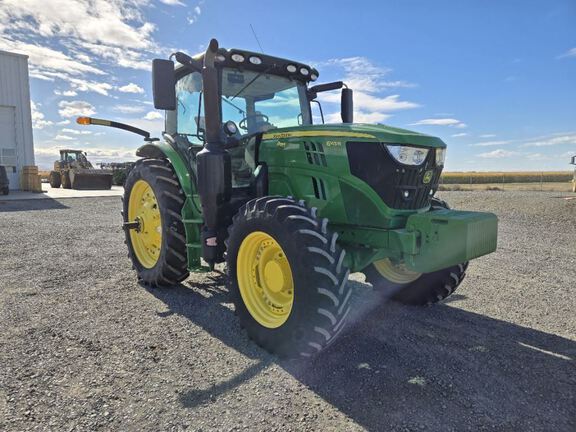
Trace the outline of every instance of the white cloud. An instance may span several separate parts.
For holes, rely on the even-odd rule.
[[[386,80],[386,76],[392,70],[375,65],[366,57],[349,57],[328,60],[317,66],[325,68],[335,68],[343,70],[344,76],[343,80],[354,92],[354,122],[378,123],[390,118],[390,112],[416,108],[421,105],[413,102],[402,100],[398,94],[382,96],[378,93],[394,88],[413,87],[414,84],[398,80],[390,81]],[[318,94],[318,99],[323,103],[340,104],[340,92],[327,92]],[[341,122],[339,111],[326,115],[327,122]]]
[[[478,154],[479,157],[484,158],[492,159],[505,158],[515,156],[519,154],[516,152],[506,150],[502,149],[496,149],[496,150],[489,152]]]
[[[30,70],[30,76],[46,80],[52,81],[55,77],[54,73],[61,73],[67,75],[81,75],[87,73],[103,75],[105,72],[98,68],[74,59],[60,51],[47,47],[25,42],[14,40],[0,34],[0,49],[13,52],[25,54],[29,56]],[[0,27],[2,22],[2,16],[0,13]]]
[[[525,157],[530,160],[546,160],[550,157],[549,156],[539,153],[534,153],[530,154],[527,154]]]
[[[83,101],[62,101],[57,105],[60,107],[59,112],[60,116],[67,118],[79,116],[90,116],[96,113],[94,106],[87,102]]]
[[[100,68],[92,66],[102,59],[106,59],[114,66],[142,69],[150,69],[148,57],[151,53],[162,51],[152,36],[156,26],[145,19],[145,9],[152,7],[152,2],[145,0],[3,0],[0,12],[0,49],[24,53],[30,56],[30,76],[39,79],[52,81],[57,78],[63,79],[68,75],[79,76],[87,73],[106,74]]]
[[[461,132],[463,133],[457,133],[450,136],[454,137],[461,137],[468,136],[468,133],[467,133]]]
[[[64,128],[60,131],[63,133],[67,133],[75,135],[91,135],[92,133],[91,131],[87,130],[82,130],[66,128]]]
[[[492,138],[497,136],[494,134],[483,134],[478,137],[483,138]]]
[[[382,113],[376,112],[368,112],[370,113],[355,110],[354,115],[354,123],[380,123],[384,121],[390,117],[390,115]],[[325,116],[325,123],[330,124],[341,123],[342,121],[340,112],[336,112],[326,115]],[[315,121],[316,122],[322,121],[318,117]]]
[[[69,141],[77,139],[75,138],[70,136],[58,134],[54,138],[55,141]]]
[[[569,49],[568,51],[563,54],[559,56],[559,58],[574,57],[576,57],[576,47]]]
[[[143,70],[151,70],[151,62],[143,58],[147,53],[127,48],[108,46],[90,43],[84,43],[83,47],[102,58],[109,60],[115,64],[122,67]]]
[[[146,107],[131,105],[117,105],[113,107],[114,110],[120,112],[124,114],[129,114],[140,113],[144,111]]]
[[[493,140],[495,141],[490,141],[480,142],[472,144],[469,145],[471,146],[483,147],[490,146],[496,146],[509,144],[513,141],[507,140]]]
[[[38,106],[32,101],[30,101],[31,107],[32,127],[35,129],[43,129],[44,127],[49,126],[53,124],[53,122],[45,119],[45,117],[43,113],[39,111]]]
[[[78,93],[76,91],[72,90],[61,91],[59,90],[54,90],[54,94],[59,96],[72,97],[77,96]]]
[[[542,147],[558,145],[576,145],[576,133],[564,133],[562,134],[557,134],[545,137],[539,137],[528,140],[521,147]]]
[[[192,13],[188,15],[187,19],[189,23],[189,24],[193,24],[198,21],[199,18],[202,12],[201,7],[199,6],[203,5],[204,1],[205,0],[201,0],[199,4],[194,7]],[[168,0],[171,1],[173,0]]]
[[[185,6],[185,4],[178,0],[160,0],[161,3],[172,6]]]
[[[390,117],[390,112],[415,108],[420,105],[412,102],[400,100],[400,95],[395,95],[380,97],[362,92],[354,92],[354,122],[380,122]],[[340,94],[336,92],[330,93],[320,94],[318,98],[322,103],[326,102],[340,104]],[[326,116],[327,119],[331,119],[335,122],[341,122],[340,113],[338,112]]]
[[[84,92],[94,92],[103,95],[107,96],[109,90],[113,89],[113,86],[105,82],[92,81],[75,78],[70,77],[68,80],[73,88],[77,91]]]
[[[154,111],[149,111],[143,118],[143,119],[148,120],[153,120],[162,119],[165,117],[158,112]]]
[[[129,83],[129,84],[122,86],[118,88],[118,91],[126,93],[142,94],[144,93],[144,89],[136,84],[134,83]]]
[[[71,123],[70,120],[66,119],[56,123],[56,125],[67,125]]]
[[[384,77],[393,71],[391,69],[382,67],[376,65],[368,58],[359,56],[344,58],[332,59],[322,63],[318,66],[325,67],[335,66],[343,69],[345,74],[343,80],[349,87],[356,91],[373,93],[394,88],[406,88],[415,87],[415,84],[400,80],[389,81]]]
[[[429,119],[424,119],[411,124],[412,126],[417,125],[425,125],[442,126],[446,126],[458,128],[465,128],[468,126],[459,120],[452,118],[431,118]]]
[[[155,29],[154,25],[144,20],[141,8],[149,2],[134,0],[117,0],[113,1],[103,0],[3,0],[3,12],[0,17],[3,24],[12,26],[17,29],[34,33],[45,38],[50,37],[67,37],[100,44],[116,46],[128,46],[140,49],[150,48],[151,44],[149,37]]]

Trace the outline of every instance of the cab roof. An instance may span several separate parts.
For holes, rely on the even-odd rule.
[[[306,82],[314,81],[318,78],[319,74],[317,70],[309,65],[288,59],[272,56],[266,54],[249,51],[248,50],[219,48],[215,65],[217,67],[221,67],[243,68],[259,72],[264,72],[284,76]],[[191,57],[200,64],[203,64],[205,53],[200,53]],[[188,72],[182,65],[177,65],[176,70],[177,76],[182,76]]]

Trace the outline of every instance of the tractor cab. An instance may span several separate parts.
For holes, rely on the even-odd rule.
[[[61,168],[74,166],[78,166],[82,168],[91,169],[93,168],[92,164],[87,160],[86,153],[79,150],[64,149],[60,151],[60,159],[59,163]]]
[[[192,171],[196,171],[195,155],[204,148],[209,140],[207,128],[212,128],[212,140],[219,141],[229,154],[231,162],[231,184],[233,191],[249,187],[256,180],[257,158],[256,152],[264,133],[286,128],[311,126],[313,122],[311,105],[319,92],[343,88],[342,119],[348,123],[352,123],[352,91],[341,82],[308,87],[320,74],[312,67],[295,61],[243,50],[221,48],[191,57],[181,53],[174,53],[176,64],[169,60],[153,60],[153,75],[155,108],[167,110],[165,130],[183,154],[187,154]],[[325,122],[320,104],[318,121]],[[211,78],[207,81],[207,69]],[[211,64],[209,68],[204,67],[206,63]],[[206,106],[212,108],[207,113]]]

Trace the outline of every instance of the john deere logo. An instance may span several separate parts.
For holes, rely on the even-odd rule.
[[[426,184],[430,183],[430,180],[431,182],[433,175],[433,171],[431,170],[427,170],[429,171],[426,171],[423,177],[423,183]]]

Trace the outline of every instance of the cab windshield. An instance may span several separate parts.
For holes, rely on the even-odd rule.
[[[228,68],[222,68],[221,91],[222,122],[234,121],[239,128],[242,135],[305,124],[311,124],[309,104],[306,94],[306,88],[303,83],[281,76],[251,71]]]
[[[222,122],[233,121],[238,127],[238,135],[242,136],[268,131],[272,129],[311,124],[310,106],[306,93],[306,87],[304,83],[282,76],[224,67],[221,72],[221,100]],[[177,137],[192,145],[200,145],[204,140],[205,122],[204,115],[202,78],[200,72],[193,72],[185,75],[178,80],[176,85],[177,107],[176,127]]]

